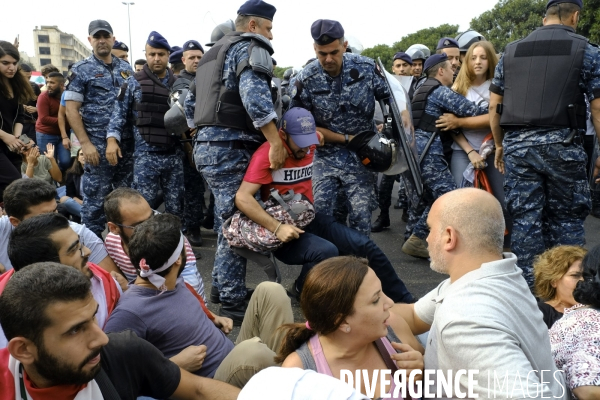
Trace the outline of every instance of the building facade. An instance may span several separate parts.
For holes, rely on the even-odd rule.
[[[85,59],[91,55],[91,51],[86,44],[73,35],[63,32],[56,26],[41,26],[39,30],[37,25],[33,32],[34,37],[35,65],[37,71],[44,65],[51,64],[58,68],[62,73],[66,74],[69,64]]]

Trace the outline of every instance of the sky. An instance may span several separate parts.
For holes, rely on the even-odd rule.
[[[338,20],[345,29],[345,33],[354,37],[366,48],[379,44],[392,44],[406,35],[425,28],[438,26],[445,23],[458,24],[460,31],[468,30],[471,19],[494,7],[498,0],[420,0],[416,1],[396,0],[368,0],[363,3],[353,0],[342,1],[312,0],[293,1],[287,0],[270,0],[277,9],[273,23],[273,56],[280,67],[290,66],[301,67],[309,58],[314,57],[313,42],[310,32],[311,24],[319,18]],[[61,31],[76,35],[82,42],[87,43],[89,21],[102,18],[111,24],[116,38],[130,46],[127,7],[121,0],[82,0],[50,2],[46,0],[31,0],[21,3],[14,0],[3,0],[1,13],[3,17],[0,26],[0,40],[6,40],[12,43],[16,35],[20,35],[20,50],[34,57],[33,28],[43,25],[57,25]],[[234,19],[243,0],[221,0],[209,1],[187,0],[168,1],[150,0],[133,0],[135,4],[130,6],[131,33],[130,60],[142,58],[145,43],[151,31],[157,31],[165,37],[171,46],[181,46],[187,40],[198,40],[203,46],[210,41],[210,35],[215,26],[229,19]]]

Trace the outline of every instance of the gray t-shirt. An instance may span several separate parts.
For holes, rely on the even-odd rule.
[[[95,264],[98,264],[109,256],[102,240],[91,231],[80,224],[70,221],[69,222],[70,226],[81,238],[84,245],[90,249],[91,253],[88,261]],[[0,263],[8,270],[13,268],[8,256],[7,252],[10,235],[14,228],[10,222],[8,216],[2,216],[0,219]]]
[[[49,171],[52,167],[51,161],[44,155],[40,155],[38,158],[38,163],[34,167],[33,178],[40,179],[45,181],[51,184],[55,184]],[[21,172],[25,176],[28,165],[25,161],[21,165]]]
[[[190,345],[206,345],[207,353],[202,368],[194,373],[198,375],[212,378],[220,364],[233,348],[234,344],[215,326],[202,309],[198,300],[185,285],[183,279],[180,277],[174,290],[169,290],[161,293],[157,290],[132,284],[120,299],[116,308],[111,314],[105,327],[105,332],[120,332],[127,329],[131,329],[140,337],[151,343],[169,358],[179,353]]]

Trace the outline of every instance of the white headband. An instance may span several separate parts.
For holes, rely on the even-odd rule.
[[[164,277],[157,275],[157,273],[162,272],[169,268],[169,267],[175,263],[181,254],[183,248],[184,242],[184,238],[183,234],[181,234],[179,243],[173,254],[170,257],[160,268],[154,269],[150,269],[146,262],[145,258],[141,259],[139,264],[140,272],[140,276],[144,278],[148,278],[151,283],[162,292],[166,291],[166,287],[164,284],[166,280]]]

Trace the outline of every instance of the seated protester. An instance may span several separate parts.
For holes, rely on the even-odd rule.
[[[444,194],[434,202],[427,218],[429,233],[427,240],[432,270],[450,276],[437,287],[414,304],[395,304],[390,311],[404,317],[414,334],[430,331],[424,357],[425,369],[436,371],[429,382],[439,382],[438,371],[451,371],[449,379],[457,383],[452,387],[453,395],[466,392],[480,398],[526,398],[535,393],[536,398],[568,399],[568,395],[564,389],[564,377],[557,369],[551,356],[548,332],[534,298],[530,292],[522,270],[516,266],[517,257],[511,253],[503,253],[505,224],[501,205],[493,195],[481,189],[463,188]],[[459,375],[457,371],[467,368],[480,371],[472,378]],[[487,379],[495,373],[507,386]],[[429,392],[437,391],[434,385],[429,387]]]
[[[538,300],[538,306],[544,317],[544,321],[549,329],[558,319],[562,318],[565,309],[573,307],[577,304],[573,296],[573,292],[578,282],[582,280],[582,260],[588,251],[580,246],[566,245],[551,248],[537,257],[533,265],[534,273],[534,293],[541,300]]]
[[[550,340],[553,358],[558,368],[565,372],[567,385],[574,395],[579,400],[600,398],[600,246],[596,246],[585,255],[582,264],[583,281],[579,281],[573,294],[575,300],[578,304],[571,308],[565,309],[563,318],[557,321],[550,330]]]
[[[215,399],[232,400],[237,398],[239,389],[220,382],[196,376],[183,370],[167,359],[149,343],[139,338],[132,331],[106,335],[94,321],[98,305],[90,291],[90,280],[73,268],[53,263],[39,263],[27,267],[15,274],[6,286],[0,298],[0,320],[9,340],[8,347],[0,351],[0,400],[27,399],[37,400],[50,399],[111,399],[134,400],[139,396],[150,396],[154,398],[192,399]]]
[[[293,318],[290,301],[281,285],[270,282],[262,282],[256,289],[250,300],[244,321],[235,346],[225,335],[231,331],[233,324],[231,319],[204,312],[198,300],[186,286],[180,276],[185,260],[184,239],[179,218],[170,214],[159,214],[135,227],[129,245],[131,260],[138,268],[138,276],[109,319],[106,328],[106,332],[118,332],[129,329],[155,346],[168,358],[191,345],[205,345],[207,349],[203,363],[194,373],[201,376],[210,377],[241,387],[259,370],[275,365],[273,359],[281,337],[273,334],[281,324],[292,322]]]
[[[60,198],[60,202],[63,206],[63,210],[79,222],[81,218],[81,209],[83,202],[82,177],[84,173],[85,157],[82,150],[80,148],[72,165],[66,172],[65,186],[66,194]]]
[[[48,142],[46,150],[43,155],[40,155],[39,147],[35,146],[25,153],[22,154],[23,161],[21,165],[21,171],[23,175],[32,178],[41,179],[51,184],[62,182],[62,174],[54,157],[55,150],[54,145]]]
[[[406,369],[406,376],[410,376],[410,370],[423,368],[423,348],[412,334],[404,319],[389,312],[394,303],[382,290],[382,284],[365,259],[346,256],[330,258],[316,265],[308,274],[301,299],[302,312],[308,321],[304,324],[288,324],[281,328],[286,334],[276,361],[283,362],[282,366],[309,369],[340,379],[340,370],[345,369],[353,371],[360,369],[369,371],[368,375],[373,377],[373,371],[389,368],[386,359],[396,363],[398,369]],[[387,385],[382,393],[380,378],[374,383],[375,393],[368,394],[369,397],[379,398],[394,392],[393,383]],[[367,394],[363,381],[361,393]]]
[[[109,315],[114,309],[122,293],[121,286],[109,273],[94,263],[88,262],[91,252],[85,245],[84,240],[70,227],[69,222],[65,217],[57,213],[45,213],[27,219],[18,225],[12,232],[8,247],[8,255],[14,269],[1,276],[0,281],[0,291],[12,277],[15,272],[31,264],[41,262],[54,262],[70,266],[82,272],[91,282],[92,293],[99,306],[96,316],[99,326],[103,328]],[[3,338],[0,334],[0,347],[4,347]],[[123,276],[115,275],[124,281]]]
[[[354,255],[367,258],[370,264],[383,284],[383,290],[393,301],[410,303],[416,301],[395,271],[390,261],[373,241],[361,233],[335,221],[335,217],[317,213],[313,221],[302,230],[290,224],[281,224],[261,207],[254,196],[259,190],[263,201],[268,199],[271,188],[277,189],[282,195],[290,190],[303,195],[313,203],[312,180],[312,168],[315,146],[319,141],[314,120],[310,112],[302,108],[291,108],[283,117],[282,127],[279,133],[289,155],[282,169],[275,171],[270,169],[269,153],[270,147],[268,141],[261,145],[253,155],[242,183],[236,194],[235,204],[238,209],[253,221],[274,233],[285,244],[274,252],[275,257],[287,264],[294,265],[303,264],[302,271],[289,292],[298,297],[307,274],[314,265],[321,261],[339,255]]]
[[[130,261],[128,247],[134,228],[160,212],[152,210],[143,196],[136,190],[126,187],[119,187],[105,197],[104,206],[105,213],[108,224],[109,232],[106,237],[106,249],[118,267],[130,282],[137,278],[137,271]],[[186,261],[182,276],[186,283],[192,286],[196,292],[206,301],[203,281],[197,269],[196,258],[186,237],[184,242],[186,253]]]
[[[7,254],[8,243],[11,232],[18,224],[26,219],[43,213],[56,212],[57,206],[56,200],[57,192],[55,187],[48,183],[31,179],[18,179],[6,187],[4,194],[4,207],[7,215],[0,217],[0,263],[8,269],[13,269]],[[120,271],[109,256],[101,239],[84,226],[73,222],[68,223],[82,239],[91,252],[88,260],[109,272],[116,272],[120,275]]]

